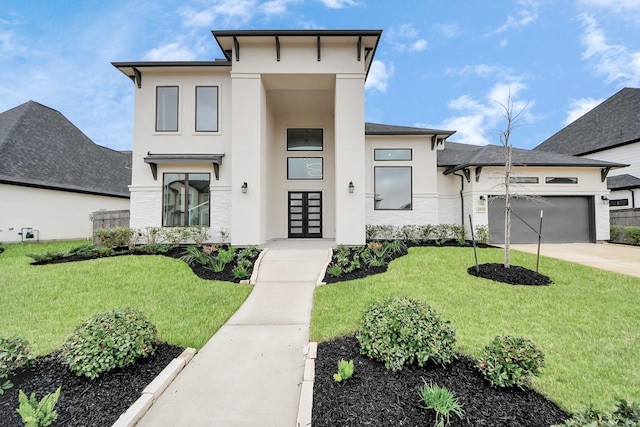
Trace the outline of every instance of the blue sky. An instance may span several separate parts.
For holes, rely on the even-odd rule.
[[[500,104],[505,104],[510,90],[516,109],[527,108],[511,140],[515,147],[532,148],[623,87],[640,87],[640,0],[400,0],[396,1],[362,0],[108,0],[100,1],[0,0],[0,112],[33,100],[60,111],[96,143],[120,150],[131,149],[134,84],[111,65],[112,61],[175,60],[211,60],[222,56],[209,30],[216,29],[382,29],[383,33],[366,86],[366,121],[388,124],[431,127],[458,131],[450,140],[474,144],[499,143],[496,132],[506,127]]]

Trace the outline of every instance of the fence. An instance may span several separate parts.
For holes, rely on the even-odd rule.
[[[91,213],[92,232],[92,236],[96,230],[107,228],[124,227],[129,227],[130,221],[130,210],[117,210],[115,211],[99,211]]]
[[[640,208],[634,208],[632,209],[614,210],[610,210],[610,225],[614,226],[640,226]]]

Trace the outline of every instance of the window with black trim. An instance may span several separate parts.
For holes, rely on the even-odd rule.
[[[629,200],[627,199],[613,199],[609,201],[609,205],[612,206],[628,206],[629,204]]]
[[[289,157],[287,160],[287,180],[323,180],[323,157]]]
[[[412,168],[408,166],[398,167],[391,167],[382,166],[378,167],[374,167],[374,208],[377,210],[412,210]]]
[[[412,160],[412,149],[374,149],[374,161],[408,161]]]
[[[210,174],[206,173],[165,173],[163,176],[163,226],[210,226]]]
[[[287,151],[323,151],[323,129],[319,128],[287,128]]]
[[[576,177],[546,177],[545,179],[545,183],[548,184],[578,184],[578,178]]]
[[[156,131],[162,132],[165,131],[178,131],[178,101],[179,91],[178,86],[158,86],[156,89]]]
[[[198,132],[218,132],[218,86],[196,86],[196,117],[195,130]]]
[[[539,178],[537,177],[510,177],[510,180],[509,178],[510,183],[522,184],[526,183],[527,184],[538,184],[539,182]]]

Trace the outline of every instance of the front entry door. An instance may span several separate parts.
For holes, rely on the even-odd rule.
[[[322,192],[317,191],[313,192],[288,192],[288,238],[322,238]]]

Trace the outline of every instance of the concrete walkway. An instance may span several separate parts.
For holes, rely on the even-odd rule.
[[[268,250],[261,262],[255,287],[245,302],[229,320],[205,345],[154,404],[137,425],[142,427],[209,426],[254,426],[295,427],[304,368],[304,348],[308,344],[311,309],[314,289],[321,271],[329,258],[329,248],[335,245],[333,240],[278,240],[267,245]]]
[[[541,255],[564,260],[580,264],[620,273],[633,276],[640,277],[640,247],[605,243],[567,243],[563,244],[541,244]],[[512,249],[536,254],[537,249],[537,245],[533,244],[511,244]]]

